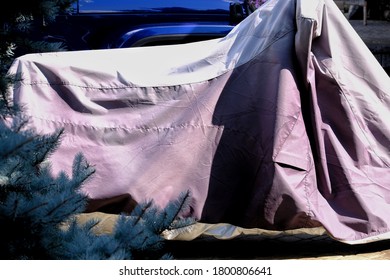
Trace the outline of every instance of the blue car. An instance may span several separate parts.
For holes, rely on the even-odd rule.
[[[50,26],[49,34],[51,39],[61,41],[71,50],[80,50],[110,48],[119,48],[171,44],[183,43],[222,37],[226,35],[233,27],[250,13],[252,6],[245,1],[231,0],[132,0],[77,0],[72,10],[67,14],[59,15],[54,24]]]

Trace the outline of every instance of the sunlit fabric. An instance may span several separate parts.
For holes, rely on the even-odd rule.
[[[179,45],[24,55],[16,60],[9,72],[21,74],[24,80],[13,88],[14,101],[23,105],[33,127],[42,134],[63,128],[65,132],[58,148],[50,157],[54,175],[63,170],[70,174],[74,156],[81,151],[97,172],[81,189],[93,199],[103,199],[128,194],[136,201],[152,200],[161,208],[185,191],[191,191],[190,207],[182,214],[209,224],[225,223],[245,228],[280,230],[323,226],[331,236],[339,240],[355,242],[388,238],[390,219],[390,79],[332,0],[269,0],[236,27],[225,38]]]

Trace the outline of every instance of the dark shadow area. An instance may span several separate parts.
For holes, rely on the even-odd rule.
[[[213,113],[213,125],[223,128],[213,160],[207,197],[202,213],[201,222],[212,223],[219,223],[223,222],[244,227],[258,227],[270,229],[275,229],[274,225],[267,219],[267,198],[273,184],[275,168],[273,159],[274,153],[275,131],[280,114],[290,114],[290,112],[281,112],[278,107],[280,100],[278,93],[281,85],[287,80],[294,79],[295,53],[293,49],[285,47],[294,45],[294,36],[296,28],[293,14],[277,32],[261,30],[256,40],[263,40],[262,44],[247,44],[237,52],[236,48],[232,47],[228,54],[229,59],[236,60],[239,66],[235,67],[221,93]],[[252,53],[254,48],[261,48],[262,52],[241,65],[240,60],[246,61],[246,53]]]
[[[280,260],[287,259],[314,258],[325,257],[329,258],[341,256],[347,257],[359,254],[380,252],[381,251],[390,249],[390,240],[380,241],[366,244],[356,245],[350,245],[336,241],[325,235],[317,236],[308,235],[300,234],[302,235],[286,236],[286,235],[274,237],[254,236],[244,236],[229,240],[219,240],[211,237],[201,238],[191,241],[167,241],[167,251],[171,253],[175,259],[208,259],[212,260],[223,259],[232,259],[236,260],[257,259]]]

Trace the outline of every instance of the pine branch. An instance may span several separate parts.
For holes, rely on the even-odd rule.
[[[189,204],[190,194],[186,192],[164,209],[158,209],[151,201],[138,205],[129,217],[123,215],[119,218],[112,234],[97,235],[93,232],[98,221],[92,221],[84,225],[79,225],[73,217],[84,210],[87,197],[80,191],[82,187],[95,171],[80,153],[75,156],[70,177],[63,171],[56,178],[52,174],[48,157],[56,150],[61,140],[62,130],[49,135],[38,135],[33,129],[27,129],[28,120],[23,114],[23,109],[12,104],[8,89],[12,84],[21,81],[21,77],[7,75],[7,71],[15,56],[36,51],[52,51],[65,50],[61,43],[49,43],[38,40],[33,40],[28,36],[34,32],[39,35],[39,28],[53,20],[59,11],[70,7],[74,0],[46,0],[22,1],[16,0],[4,6],[0,13],[0,186],[0,226],[3,230],[4,235],[0,240],[0,258],[7,259],[170,259],[170,255],[163,251],[164,239],[160,234],[165,230],[192,223],[191,219],[180,219],[180,214]],[[68,221],[69,227],[65,230],[61,225]]]
[[[6,158],[11,156],[14,155],[18,154],[20,149],[21,149],[25,146],[33,141],[34,141],[34,137],[30,137],[28,138],[27,138],[23,141],[19,142],[17,145],[12,147],[12,149],[4,152],[6,153],[1,154],[1,157]]]
[[[171,229],[175,227],[175,221],[179,220],[179,215],[189,207],[190,196],[190,192],[188,191],[180,194],[180,196],[176,200],[169,204],[167,206],[161,213],[161,218],[157,220],[161,221],[161,223],[160,224],[156,223],[156,228],[155,230],[161,234],[163,231],[167,229]],[[188,224],[189,220],[185,222]]]
[[[54,207],[47,212],[47,215],[52,217],[53,220],[57,211],[62,210],[63,215],[58,215],[59,217],[57,222],[55,222],[55,223],[63,221],[65,218],[70,216],[83,211],[84,210],[84,206],[87,198],[86,196],[82,196],[79,194],[77,194],[65,200],[58,204],[54,205]],[[66,211],[63,210],[66,209]]]
[[[20,213],[18,216],[22,216],[21,217],[33,214],[34,211],[41,208],[42,207],[46,206],[49,204],[46,202],[36,205],[34,205],[34,206],[30,208],[25,210],[25,211]],[[16,214],[16,211],[15,212]]]

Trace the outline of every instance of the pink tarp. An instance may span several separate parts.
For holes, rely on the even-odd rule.
[[[50,158],[55,174],[61,170],[69,171],[75,154],[81,152],[96,169],[94,176],[82,189],[92,198],[97,199],[129,194],[138,202],[152,199],[161,207],[184,191],[191,190],[191,208],[183,215],[190,215],[205,223],[225,223],[242,227],[275,230],[322,226],[337,240],[356,242],[388,238],[390,219],[390,79],[336,6],[332,0],[270,0],[237,26],[226,38],[182,45],[55,53],[31,54],[16,59],[9,72],[22,74],[24,80],[13,88],[14,101],[25,105],[25,113],[31,117],[31,126],[44,134],[64,127],[65,133],[60,146]]]

